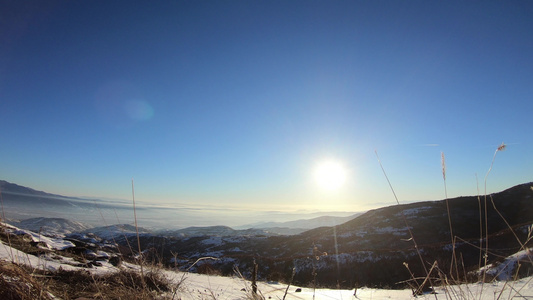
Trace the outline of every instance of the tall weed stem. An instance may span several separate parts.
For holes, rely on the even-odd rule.
[[[413,234],[409,226],[403,210],[401,210],[401,212],[402,218],[410,236],[410,240],[412,240],[415,249],[425,272],[426,278],[430,284],[433,289],[435,287],[434,286],[430,278],[430,274],[426,266]],[[379,157],[377,150],[375,152],[376,157],[385,177],[392,192],[398,206],[400,205],[400,203],[393,187],[383,166]],[[423,286],[419,288],[420,290]],[[436,295],[435,298],[437,298]]]

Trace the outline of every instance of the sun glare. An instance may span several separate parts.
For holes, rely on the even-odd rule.
[[[318,164],[314,172],[314,177],[319,187],[324,190],[333,191],[337,190],[345,183],[347,175],[347,171],[341,163],[332,160],[328,160]]]

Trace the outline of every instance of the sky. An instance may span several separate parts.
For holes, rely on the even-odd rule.
[[[136,200],[151,205],[184,205],[209,208],[246,208],[263,211],[338,211],[355,212],[396,203],[376,156],[376,151],[400,202],[445,199],[445,183],[442,175],[441,152],[446,160],[446,193],[450,197],[483,193],[486,176],[496,152],[495,162],[485,184],[489,193],[533,181],[533,139],[529,131],[533,126],[533,3],[527,1],[232,1],[1,1],[0,6],[0,179],[56,194],[131,200],[133,178]],[[323,161],[335,161],[346,173],[343,184],[334,189],[323,189],[312,174]],[[507,143],[506,151],[494,152],[502,142]]]

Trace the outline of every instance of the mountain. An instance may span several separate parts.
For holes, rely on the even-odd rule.
[[[66,200],[75,198],[64,197],[64,196],[47,193],[43,191],[39,191],[2,180],[0,180],[0,187],[4,201],[8,202],[12,201],[25,202],[30,202],[39,203],[46,202],[50,204],[63,204]]]
[[[106,202],[96,199],[86,199],[82,198],[58,195],[32,189],[32,188],[22,186],[2,180],[0,180],[0,188],[3,200],[5,205],[10,208],[15,207],[25,211],[35,211],[35,209],[43,209],[49,211],[61,209],[76,210],[79,212],[88,209],[88,208],[93,209],[97,203],[100,208],[122,208],[112,203]],[[28,213],[34,217],[42,217],[35,214]]]
[[[240,236],[267,236],[290,235],[300,234],[310,229],[326,226],[332,226],[340,224],[353,219],[359,214],[346,217],[324,216],[308,219],[303,219],[294,221],[282,222],[265,222],[248,225],[238,226],[239,229],[235,229],[227,226],[211,226],[199,227],[195,226],[177,230],[167,230],[159,231],[157,232],[163,236],[186,237],[215,236],[219,237]]]
[[[163,230],[156,232],[162,236],[173,237],[187,238],[185,237],[200,237],[204,236],[219,237],[244,236],[272,236],[285,235],[282,233],[274,232],[268,229],[257,229],[253,228],[243,229],[234,229],[230,227],[226,226],[214,226],[198,227],[194,226],[182,229],[176,230]],[[291,231],[293,229],[287,229],[287,231]],[[282,232],[285,229],[281,229]]]
[[[79,233],[86,234],[95,235],[103,239],[110,240],[125,236],[136,236],[138,230],[139,234],[149,234],[153,231],[140,227],[136,227],[132,225],[128,224],[114,224],[116,225],[111,225],[99,227],[96,227],[84,230]]]
[[[338,243],[340,237],[345,245],[357,241],[358,247],[384,247],[402,249],[412,247],[409,243],[405,243],[400,239],[409,239],[410,236],[406,226],[406,222],[412,230],[413,234],[419,243],[432,244],[450,240],[450,233],[446,201],[449,205],[453,234],[465,240],[479,239],[480,233],[480,221],[484,224],[486,220],[489,224],[489,232],[493,233],[508,229],[507,222],[512,226],[519,226],[527,224],[533,220],[533,197],[532,183],[527,183],[510,188],[501,192],[490,195],[486,198],[477,196],[459,197],[446,200],[419,202],[393,206],[372,210],[350,221],[335,227]],[[326,240],[332,238],[332,228],[319,228],[305,232],[302,236],[309,240]],[[359,237],[375,235],[380,237],[372,241],[361,241]],[[487,209],[487,219],[483,216]],[[480,220],[480,205],[482,215]]]
[[[423,269],[417,254],[417,247],[425,261],[430,262],[438,261],[441,269],[448,272],[452,255],[452,246],[446,201],[449,205],[453,234],[457,238],[456,250],[467,272],[478,267],[480,256],[479,247],[486,246],[488,236],[490,251],[487,257],[490,261],[494,261],[518,251],[521,247],[517,240],[524,241],[528,240],[528,228],[533,222],[533,196],[532,183],[526,183],[485,197],[469,196],[437,201],[419,202],[382,208],[369,211],[350,221],[337,226],[313,229],[299,235],[297,239],[289,239],[279,240],[276,244],[277,251],[268,251],[277,257],[292,257],[292,263],[299,266],[300,270],[307,269],[309,275],[314,267],[323,266],[319,276],[324,282],[337,277],[338,272],[345,274],[345,280],[362,283],[377,282],[388,283],[397,282],[410,275],[402,264],[407,263],[414,274],[423,274]],[[312,262],[307,259],[309,255],[320,256],[319,262]],[[394,264],[398,268],[390,268]]]
[[[0,188],[3,194],[4,193],[10,194],[31,195],[36,196],[57,197],[63,197],[61,196],[52,194],[41,191],[39,191],[26,187],[15,184],[2,180],[0,180]]]
[[[252,224],[240,226],[237,228],[247,228],[264,229],[270,232],[283,231],[290,231],[287,229],[293,229],[292,234],[296,234],[311,229],[326,226],[335,226],[344,223],[353,219],[362,213],[357,213],[352,215],[344,217],[334,216],[321,216],[309,219],[301,219],[293,221],[281,222],[263,222]]]
[[[89,226],[78,222],[69,220],[62,218],[46,218],[40,217],[38,218],[33,218],[20,221],[16,222],[9,222],[20,228],[30,230],[34,232],[40,233],[51,236],[64,236],[71,233],[85,230],[89,228]]]

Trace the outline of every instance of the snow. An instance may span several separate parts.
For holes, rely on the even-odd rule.
[[[374,229],[376,233],[381,234],[391,234],[399,236],[403,236],[407,235],[407,229],[406,227],[402,228],[396,228],[389,226],[385,227],[382,227]]]
[[[3,223],[7,231],[12,233],[16,235],[24,235],[30,238],[32,242],[36,242],[37,243],[41,242],[45,243],[48,249],[62,250],[76,246],[72,242],[64,240],[61,238],[54,238],[43,236],[45,235],[38,234],[28,230],[20,229],[20,228]]]
[[[19,222],[15,224],[17,227],[33,231],[34,232],[39,232],[48,236],[64,237],[66,235],[77,231],[81,231],[86,229],[89,227],[79,222],[69,220],[62,218],[50,218],[38,217],[36,218],[26,219]]]
[[[185,273],[174,273],[169,274],[176,281],[183,280],[182,287],[177,294],[180,299],[201,299],[210,298],[213,294],[216,299],[246,299],[246,295],[251,293],[251,283],[236,276],[232,277],[209,276],[205,275]],[[277,283],[258,282],[258,290],[265,298],[282,299],[288,285]],[[316,292],[316,299],[350,299],[353,295],[353,291],[345,290],[338,290],[318,289]],[[308,288],[303,288],[301,292],[296,292],[297,287],[290,286],[288,292],[287,299],[313,299],[313,290]]]
[[[432,208],[431,206],[424,206],[422,207],[406,209],[403,210],[403,215],[405,215],[407,217],[412,217],[410,216],[416,217],[421,211],[428,210]],[[395,215],[395,216],[400,217],[402,213],[401,212],[396,214]]]
[[[28,254],[11,247],[8,245],[0,241],[0,259],[13,262],[19,264],[28,266],[32,268],[54,271],[61,269],[63,270],[74,271],[80,270],[80,263],[69,257],[66,257],[52,253],[45,254],[38,256]],[[102,266],[97,268],[91,268],[86,270],[96,273],[104,273],[119,270],[107,262],[101,261]]]
[[[101,227],[92,228],[84,231],[87,235],[94,235],[101,238],[105,240],[112,240],[119,237],[125,237],[133,235],[136,235],[137,232],[135,226],[128,224],[117,224]],[[139,228],[140,235],[150,232],[148,230],[143,228]]]
[[[201,241],[202,244],[209,245],[213,245],[218,246],[222,245],[222,238],[220,237],[212,236],[214,237],[210,237]]]
[[[76,268],[63,262],[51,261],[29,254],[23,252],[13,248],[7,245],[0,241],[0,258],[4,260],[11,261],[15,263],[29,266],[33,268],[37,268],[49,270],[57,270],[61,267],[65,270],[76,270]]]
[[[528,299],[533,296],[533,284],[530,277],[512,283],[498,282],[491,284],[472,284],[447,287],[449,294],[446,294],[444,288],[437,288],[437,294],[429,294],[413,297],[411,290],[395,290],[364,288],[357,289],[355,298],[353,290],[342,290],[301,288],[294,286],[289,286],[286,299],[356,299],[365,300],[396,299],[400,300],[407,299],[434,299],[438,300],[449,299],[496,299],[501,294],[500,299],[509,299],[515,296]],[[227,277],[211,276],[196,274],[170,272],[166,274],[176,282],[183,280],[177,296],[181,299],[212,299],[212,295],[217,299],[247,299],[251,292],[251,283],[236,276],[231,278]],[[283,299],[287,285],[278,283],[258,282],[258,292],[267,299]],[[302,292],[295,292],[299,288]]]
[[[532,262],[533,258],[533,254],[532,249],[527,249],[518,252],[505,258],[505,260],[499,264],[495,266],[491,264],[487,266],[487,274],[495,277],[499,280],[511,280],[515,272],[517,265],[522,262]],[[481,272],[483,271],[483,267],[480,271]]]

